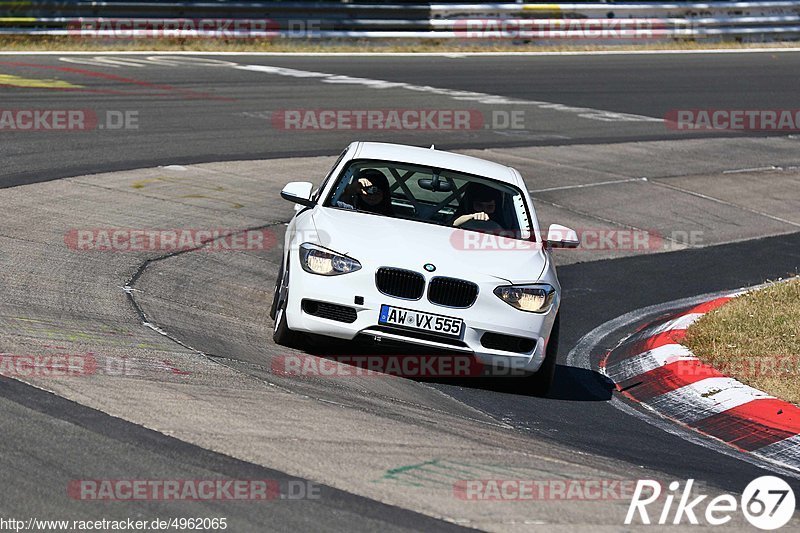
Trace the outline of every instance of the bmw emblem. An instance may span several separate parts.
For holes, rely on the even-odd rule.
[[[431,264],[432,263],[428,263],[424,265],[424,269],[428,272],[434,272],[436,269],[435,265]]]

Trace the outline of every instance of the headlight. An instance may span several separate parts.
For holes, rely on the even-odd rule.
[[[338,275],[356,271],[360,269],[361,265],[358,261],[323,248],[310,243],[305,243],[300,246],[300,260],[302,268],[306,271],[311,273],[328,276]]]
[[[522,311],[537,313],[546,313],[549,311],[555,296],[555,289],[548,284],[533,284],[529,285],[520,285],[504,286],[498,287],[494,290],[494,294],[510,305]]]

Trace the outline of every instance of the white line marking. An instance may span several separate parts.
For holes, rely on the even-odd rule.
[[[529,105],[544,109],[570,113],[582,118],[607,122],[662,122],[660,118],[581,107],[570,106],[557,103],[519,99],[479,92],[448,89],[406,83],[333,74],[264,65],[240,65],[233,68],[297,78],[317,78],[323,83],[350,85],[360,85],[375,89],[397,88],[449,97],[458,101],[467,101],[490,105]]]
[[[697,197],[718,203],[727,206],[737,208],[752,213],[780,222],[797,227],[800,227],[800,223],[795,222],[744,206],[744,205],[737,204],[679,187],[664,182],[656,181],[652,181],[656,185],[674,190]]]
[[[541,196],[537,196],[537,203],[545,203],[561,210],[567,211],[581,216],[608,224],[612,228],[626,228],[645,233],[648,233],[652,230],[649,230],[600,216],[595,214],[584,211],[542,198]],[[672,244],[672,249],[681,249],[689,246],[668,236],[661,236]]]
[[[722,174],[731,174],[742,173],[759,172],[777,170],[781,170],[781,168],[773,165],[769,166],[763,167],[745,168],[741,169],[727,170],[723,171]]]
[[[647,336],[653,336],[670,331],[681,330],[685,330],[704,315],[704,313],[689,313],[670,320],[652,329],[647,330]]]
[[[586,184],[573,185],[554,187],[533,190],[529,190],[530,193],[538,193],[563,190],[577,189],[625,183],[649,181],[647,177],[640,177],[638,178],[632,178],[599,182]]]
[[[150,66],[165,67],[181,67],[185,66],[194,67],[235,67],[237,63],[217,59],[167,55],[156,55],[144,57],[118,57],[106,55],[97,55],[92,57],[81,56],[77,57],[59,57],[60,61],[76,64],[81,64],[99,67],[119,68],[124,67],[138,67],[138,68]]]
[[[95,55],[105,53],[117,55],[178,55],[278,57],[286,56],[297,57],[453,57],[488,57],[519,56],[523,57],[550,56],[594,56],[661,55],[731,54],[744,53],[793,53],[800,52],[800,47],[766,47],[764,48],[729,49],[708,49],[686,50],[677,49],[653,50],[610,50],[572,51],[466,52],[234,52],[174,51],[122,51],[108,50],[82,51],[78,50],[46,51],[1,51],[0,55]]]
[[[671,319],[657,326],[650,325],[641,330],[630,335],[625,342],[642,342],[652,337],[671,331],[684,330],[704,315],[701,313],[688,313],[679,317]]]
[[[118,58],[107,56],[97,56],[92,58],[87,58],[81,57],[77,58],[67,57],[59,57],[60,61],[69,63],[103,67],[118,68],[124,67],[141,68],[148,65],[148,61],[144,58],[140,59],[134,58]]]
[[[668,344],[623,360],[604,369],[604,373],[616,383],[623,382],[672,362],[679,361],[697,360],[697,358],[687,347],[677,344]]]

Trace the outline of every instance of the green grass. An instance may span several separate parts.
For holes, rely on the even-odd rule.
[[[705,315],[688,329],[684,343],[703,361],[715,367],[722,372],[749,385],[796,404],[800,404],[800,277],[786,282],[773,284],[766,288],[737,297],[721,307]]]

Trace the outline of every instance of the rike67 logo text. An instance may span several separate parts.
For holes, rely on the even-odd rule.
[[[790,485],[780,478],[772,476],[762,476],[749,483],[738,501],[733,495],[723,494],[710,499],[708,495],[692,493],[694,480],[689,478],[682,489],[680,482],[674,481],[668,485],[668,491],[662,496],[662,488],[659,482],[651,480],[638,480],[625,520],[626,526],[639,521],[641,524],[675,525],[688,523],[697,526],[703,518],[708,525],[724,525],[731,521],[734,515],[740,511],[751,525],[763,530],[774,530],[785,526],[792,518],[795,508],[795,495]]]

